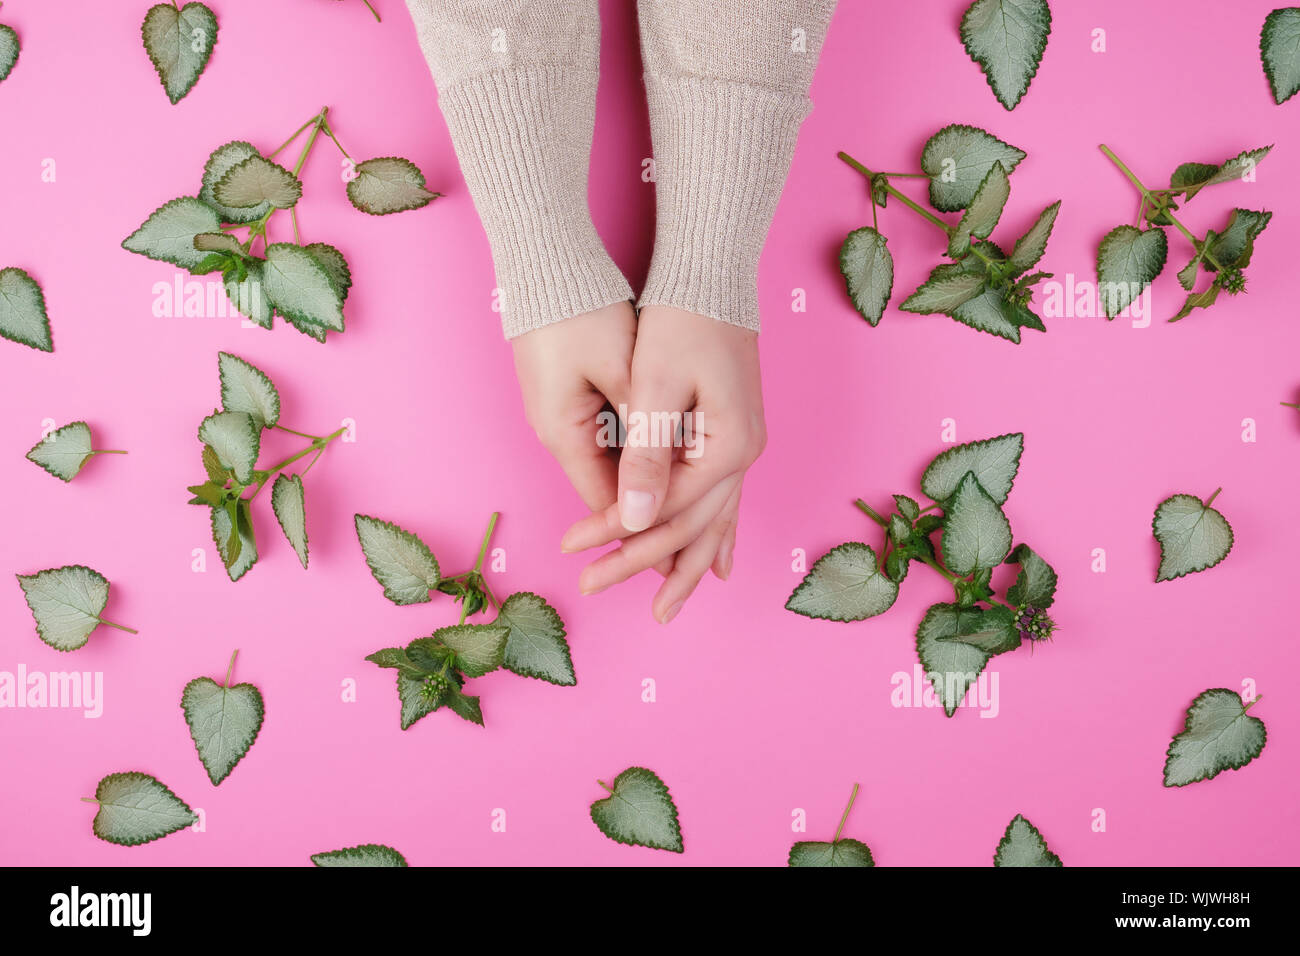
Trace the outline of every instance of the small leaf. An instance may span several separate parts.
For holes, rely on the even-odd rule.
[[[53,431],[26,454],[27,458],[51,474],[66,482],[75,477],[93,453],[91,431],[87,423],[78,420]]]
[[[977,649],[991,656],[1017,649],[1022,641],[1014,614],[1010,609],[996,606],[987,609],[972,606],[962,608],[963,613],[959,619],[957,632],[947,636],[937,636],[934,640],[942,642],[958,642]]]
[[[785,604],[786,609],[806,617],[844,622],[862,620],[882,613],[890,608],[898,596],[898,585],[881,572],[875,552],[870,546],[856,542],[849,542],[838,546],[819,558]]]
[[[1168,749],[1164,772],[1164,787],[1177,787],[1212,778],[1227,769],[1239,769],[1261,753],[1266,741],[1266,728],[1262,721],[1245,713],[1247,708],[1236,692],[1229,689],[1218,688],[1205,691],[1195,699],[1186,714],[1184,730],[1174,737]]]
[[[303,568],[307,568],[309,559],[307,531],[305,525],[305,490],[300,476],[280,474],[272,485],[272,505],[274,513],[286,537],[293,547]]]
[[[905,495],[895,494],[893,498],[900,513],[909,522],[914,522],[920,517],[920,506],[915,500]]]
[[[954,319],[975,329],[1016,343],[1020,343],[1020,329],[1025,326],[1034,326],[1035,316],[1022,306],[1009,300],[1003,290],[997,287],[986,287],[981,293],[947,313]],[[1034,327],[1041,328],[1041,323]]]
[[[1006,592],[1007,600],[1015,606],[1030,606],[1041,611],[1050,607],[1053,602],[1058,579],[1056,573],[1044,560],[1025,544],[1019,544],[1008,557],[1007,563],[1020,564],[1020,569],[1015,582]]]
[[[223,466],[230,469],[239,483],[247,485],[251,482],[260,448],[260,428],[256,419],[245,411],[222,411],[203,419],[198,431],[199,440],[212,448]]]
[[[225,508],[212,508],[211,513],[212,533],[224,565],[232,582],[240,579],[258,560],[256,544],[251,518],[251,509],[247,499],[230,502],[230,507],[235,513],[236,519],[232,521],[231,512]]]
[[[346,189],[349,200],[359,210],[374,215],[383,215],[420,208],[427,205],[440,195],[427,190],[424,175],[414,163],[399,157],[382,157],[361,162],[355,168],[356,178],[348,182]]]
[[[231,303],[238,312],[256,324],[269,330],[272,326],[274,310],[266,294],[263,279],[263,261],[255,259],[246,262],[246,277],[240,281],[234,273],[224,277],[225,291]]]
[[[863,227],[848,234],[840,250],[840,269],[845,281],[848,294],[856,310],[874,327],[880,322],[892,290],[894,269],[892,257],[888,251],[886,238],[872,227]]]
[[[985,288],[986,277],[980,273],[958,271],[945,264],[934,269],[929,278],[899,306],[900,310],[920,314],[932,314],[937,313],[951,315],[956,309],[982,293]]]
[[[1208,308],[1216,302],[1220,291],[1220,285],[1214,284],[1201,293],[1192,293],[1187,296],[1180,311],[1168,321],[1178,321],[1188,316],[1195,308]]]
[[[313,864],[318,867],[408,867],[408,863],[402,854],[390,846],[379,844],[364,844],[356,846],[313,854],[310,858]]]
[[[205,166],[198,198],[215,209],[224,222],[239,224],[253,222],[263,217],[271,208],[270,202],[263,202],[256,206],[245,208],[234,208],[221,205],[215,197],[215,187],[230,170],[248,158],[260,155],[256,147],[245,141],[232,141],[219,147],[211,154]]]
[[[1042,59],[1051,29],[1051,12],[1046,0],[975,0],[962,17],[960,35],[966,51],[982,69],[998,101],[1008,110],[1012,110],[1026,93]]]
[[[1261,32],[1260,48],[1263,67],[1276,103],[1280,105],[1300,91],[1300,7],[1274,9],[1266,18]],[[5,72],[0,62],[0,80]]]
[[[21,46],[17,33],[9,26],[0,24],[0,82],[8,77],[19,58]]]
[[[383,668],[397,668],[406,671],[408,675],[413,677],[420,673],[420,669],[411,661],[405,648],[396,647],[382,649],[366,656],[365,660],[369,661]]]
[[[995,851],[994,867],[1062,867],[1063,863],[1057,855],[1051,851],[1042,835],[1023,815],[1017,814],[1009,824]]]
[[[1016,243],[1010,257],[1011,275],[1018,276],[1026,272],[1036,264],[1043,256],[1062,202],[1059,200],[1045,208],[1035,223]]]
[[[999,220],[1003,209],[1009,197],[1010,185],[1007,173],[1000,163],[994,163],[964,213],[949,241],[948,255],[953,258],[961,258],[968,253],[972,236],[984,239],[989,237]]]
[[[280,397],[274,384],[264,372],[246,361],[230,353],[219,351],[218,356],[223,410],[227,412],[243,412],[249,414],[259,427],[272,427],[278,422],[280,414]]]
[[[295,175],[283,167],[255,153],[248,156],[231,166],[215,184],[212,193],[218,204],[230,209],[252,209],[269,205],[278,209],[292,208],[301,198],[303,186]]]
[[[311,253],[298,246],[285,243],[276,243],[267,247],[263,273],[263,289],[270,302],[278,312],[293,321],[340,332],[344,329],[342,301],[329,274]]]
[[[1222,515],[1195,496],[1184,494],[1176,494],[1162,501],[1157,508],[1153,521],[1153,533],[1162,548],[1156,582],[1166,581],[1213,567],[1222,561],[1231,549],[1234,539],[1230,525]]]
[[[446,704],[451,711],[465,720],[480,726],[485,726],[479,696],[464,695],[454,684],[450,689],[447,697]]]
[[[108,580],[97,571],[79,564],[41,571],[33,575],[16,575],[34,618],[38,634],[44,642],[60,651],[73,651],[85,645],[90,635],[103,621],[100,616],[107,604],[110,586]]]
[[[1221,232],[1208,233],[1205,245],[1204,265],[1208,272],[1218,271],[1210,258],[1226,268],[1244,268],[1248,263],[1247,255],[1252,250],[1253,242],[1267,227],[1273,215],[1267,211],[1255,211],[1238,208],[1233,210],[1225,227]]]
[[[455,667],[469,677],[480,677],[500,667],[504,659],[506,642],[510,634],[509,627],[492,624],[482,625],[460,624],[437,629],[432,636],[434,641],[440,642],[455,652]]]
[[[1210,185],[1224,183],[1241,178],[1253,171],[1255,167],[1271,150],[1272,146],[1245,150],[1220,165],[1197,163],[1184,163],[1177,168],[1171,178],[1171,191],[1185,193],[1185,200],[1190,200],[1202,189]]]
[[[210,480],[218,485],[223,486],[233,474],[220,463],[215,451],[205,443],[201,456],[202,463]]]
[[[200,233],[194,237],[194,244],[196,251],[205,252],[219,252],[241,257],[248,257],[239,240],[229,233]]]
[[[970,685],[974,683],[992,655],[976,646],[952,639],[977,629],[982,620],[983,612],[977,608],[961,608],[953,604],[935,604],[928,609],[917,630],[917,649],[919,659],[948,717],[952,717],[964,697]]]
[[[1114,229],[1103,238],[1097,252],[1098,292],[1106,316],[1112,319],[1131,303],[1160,274],[1166,262],[1168,247],[1166,234],[1159,228],[1141,230],[1133,226],[1123,225]]]
[[[958,445],[941,453],[928,465],[921,479],[921,488],[933,501],[944,502],[955,493],[967,472],[973,472],[979,484],[996,503],[1004,504],[1011,490],[1023,451],[1024,434],[1011,433],[992,438]]]
[[[632,767],[617,775],[609,797],[595,801],[590,808],[591,818],[601,832],[616,842],[682,853],[684,849],[676,807],[666,786],[656,774],[646,768]]]
[[[427,546],[415,535],[394,524],[371,517],[358,514],[354,519],[357,535],[368,565],[375,578],[384,588],[384,596],[395,604],[405,605],[431,601],[430,590],[437,587],[440,579],[438,562]]]
[[[197,82],[207,65],[217,38],[218,23],[212,11],[202,3],[192,2],[179,9],[170,4],[160,3],[150,8],[142,24],[142,38],[147,53],[156,70],[170,101],[174,105],[187,95]]]
[[[535,678],[562,686],[574,686],[576,682],[570,651],[563,622],[558,613],[541,596],[528,592],[518,592],[507,597],[501,606],[496,622],[508,629],[503,665],[507,670],[520,675]]]
[[[346,301],[352,282],[349,266],[343,254],[334,246],[321,242],[316,242],[303,247],[321,266],[329,276],[341,303]]]
[[[251,683],[241,683],[226,687],[204,676],[188,682],[182,694],[181,706],[198,754],[213,785],[219,785],[246,754],[256,740],[264,719],[264,702],[260,691]]]
[[[53,352],[52,335],[43,292],[38,283],[22,269],[15,267],[0,268],[0,337],[46,352]]]
[[[794,843],[789,853],[788,866],[793,867],[871,867],[875,865],[870,849],[863,843],[853,838],[843,838],[834,842],[803,841]]]
[[[958,124],[952,124],[938,131],[926,142],[921,159],[922,170],[930,177],[930,202],[941,212],[955,212],[966,208],[994,164],[999,162],[1007,173],[1011,173],[1026,155],[1023,151],[976,127]]]
[[[200,234],[218,232],[221,224],[218,212],[210,206],[196,198],[182,197],[169,202],[155,210],[139,229],[122,242],[123,248],[151,259],[171,263],[186,269],[197,267],[208,254],[194,248],[194,238]]]
[[[150,842],[192,825],[198,818],[188,805],[157,779],[147,774],[137,772],[112,773],[102,778],[96,787],[95,800],[100,805],[93,822],[93,833],[100,839],[122,846],[134,846]]]
[[[402,730],[406,730],[419,720],[438,709],[441,703],[429,700],[423,693],[423,677],[414,677],[399,669],[397,676],[397,683],[399,698],[401,705],[400,721]]]

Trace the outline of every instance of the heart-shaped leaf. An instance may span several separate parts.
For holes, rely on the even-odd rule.
[[[503,665],[508,670],[519,675],[535,678],[563,686],[574,686],[576,680],[564,624],[558,613],[541,596],[528,592],[518,592],[509,596],[502,604],[496,622],[508,629]]]
[[[101,623],[134,633],[131,629],[103,620],[100,616],[107,604],[110,586],[107,579],[97,571],[80,564],[41,571],[33,575],[16,575],[32,613],[40,639],[60,651],[73,651],[85,645],[90,635]]]
[[[245,141],[232,141],[219,147],[211,154],[205,166],[198,198],[216,210],[224,222],[239,224],[256,221],[264,216],[271,208],[270,202],[263,202],[254,207],[238,208],[222,206],[216,199],[215,188],[230,170],[248,158],[260,155],[256,147]]]
[[[1008,110],[1012,110],[1024,95],[1037,71],[1046,47],[1051,28],[1051,12],[1046,0],[975,0],[961,20],[960,35],[966,51],[982,69],[997,99]]]
[[[263,289],[270,302],[279,313],[294,322],[340,332],[344,330],[342,300],[329,274],[313,255],[302,247],[285,243],[275,243],[268,247],[262,271]]]
[[[219,352],[218,356],[223,410],[227,412],[243,412],[249,414],[259,427],[272,427],[278,422],[280,414],[280,397],[274,384],[264,372],[241,358],[226,352]]]
[[[142,36],[145,49],[156,70],[171,103],[176,104],[190,92],[207,65],[217,38],[218,23],[212,11],[202,3],[192,2],[178,9],[171,4],[161,3],[150,8],[142,24]]]
[[[303,186],[295,175],[283,167],[256,154],[248,156],[231,166],[213,187],[213,195],[219,205],[233,209],[250,209],[262,207],[268,204],[278,209],[292,208],[301,198]]]
[[[195,248],[194,240],[197,235],[218,232],[221,222],[218,212],[197,198],[183,197],[169,202],[155,210],[139,229],[122,242],[123,248],[155,260],[171,263],[186,269],[197,267],[208,254]]]
[[[355,168],[356,177],[347,184],[346,190],[349,200],[359,210],[374,215],[383,215],[421,208],[440,196],[426,189],[425,177],[415,164],[401,157],[382,157],[361,162]]]
[[[1174,737],[1167,752],[1167,758],[1164,768],[1164,786],[1177,787],[1212,778],[1227,769],[1239,769],[1261,753],[1266,741],[1266,730],[1264,722],[1245,713],[1258,699],[1245,706],[1237,693],[1229,689],[1218,688],[1205,691],[1195,699],[1186,714],[1184,730]]]
[[[1195,496],[1184,494],[1176,494],[1162,501],[1157,507],[1153,521],[1153,533],[1160,545],[1161,555],[1156,581],[1161,582],[1210,568],[1221,562],[1229,553],[1234,541],[1232,529],[1226,519],[1217,511]]]
[[[994,867],[1062,867],[1063,863],[1057,855],[1051,851],[1042,835],[1023,815],[1017,814],[1009,824],[995,851]]]
[[[365,844],[356,846],[313,854],[310,859],[316,867],[407,867],[408,863],[402,854],[390,846],[379,844]]]
[[[792,845],[788,858],[788,867],[871,867],[875,865],[870,849],[866,844],[851,838],[844,838],[834,842],[819,842],[809,841],[797,842]]]
[[[590,808],[591,818],[601,832],[616,842],[682,853],[684,849],[677,810],[666,785],[654,772],[641,767],[631,767],[617,776],[612,787],[606,787],[611,796],[595,801]]]
[[[892,291],[893,277],[893,260],[887,248],[887,239],[872,227],[863,227],[848,234],[840,250],[840,267],[850,298],[858,312],[874,327],[880,322]]]
[[[213,449],[222,465],[230,469],[239,483],[247,485],[251,482],[260,448],[260,426],[250,413],[239,411],[222,411],[209,416],[202,421],[198,431],[199,440]]]
[[[1274,9],[1267,17],[1262,28],[1260,42],[1261,59],[1275,102],[1280,105],[1300,91],[1300,7]],[[3,78],[3,67],[0,63],[0,78]]]
[[[36,281],[22,269],[15,267],[0,268],[0,337],[46,352],[53,352],[52,336],[42,289]]]
[[[1000,163],[1009,175],[1025,157],[1026,153],[979,128],[960,124],[952,124],[936,132],[925,144],[921,159],[922,170],[930,177],[930,201],[935,208],[943,212],[954,212],[967,208],[994,163]]]
[[[274,513],[284,533],[294,549],[303,568],[307,569],[309,557],[307,532],[305,525],[305,491],[300,476],[280,474],[272,485],[272,505]]]
[[[354,517],[358,539],[371,572],[384,589],[384,596],[395,604],[405,605],[431,601],[430,591],[438,585],[440,578],[438,562],[428,547],[414,534],[386,521],[359,514]]]
[[[342,253],[334,246],[321,242],[316,242],[303,247],[328,274],[340,302],[345,302],[352,284],[352,278],[348,264]]]
[[[93,454],[91,431],[87,423],[78,420],[53,431],[30,450],[26,457],[51,474],[66,482],[74,478]]]
[[[977,608],[962,608],[952,604],[936,604],[928,609],[917,630],[917,647],[919,659],[947,715],[951,717],[992,655],[976,646],[953,639],[978,629],[983,620],[983,612]]]
[[[972,472],[981,486],[996,503],[1004,504],[1011,490],[1023,451],[1024,433],[1010,433],[992,438],[958,445],[936,456],[927,467],[921,479],[921,488],[931,499],[941,503],[953,496],[967,472]]]
[[[135,846],[153,841],[191,825],[199,819],[189,806],[156,778],[140,772],[109,773],[97,785],[94,801],[100,805],[93,822],[93,833],[100,839],[122,846]]]
[[[183,691],[181,705],[200,759],[213,785],[219,785],[246,754],[256,740],[264,719],[264,701],[258,688],[249,683],[242,683],[224,686],[207,677],[201,677],[188,682]]]
[[[845,622],[862,620],[882,613],[890,608],[898,596],[898,585],[881,571],[874,551],[869,545],[856,542],[849,542],[838,546],[819,558],[785,604],[786,609],[807,617]]]
[[[974,473],[968,471],[946,506],[941,541],[944,561],[948,568],[959,576],[966,576],[981,570],[994,568],[1005,559],[1011,549],[1012,535],[1008,520],[997,503],[980,484]]]
[[[1097,255],[1098,295],[1106,316],[1112,319],[1137,298],[1164,268],[1168,251],[1167,237],[1160,228],[1142,230],[1130,225],[1122,225],[1109,232],[1099,245]]]

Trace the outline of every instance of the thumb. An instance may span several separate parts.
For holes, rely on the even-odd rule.
[[[620,456],[618,480],[618,501],[620,522],[629,533],[641,532],[654,524],[666,500],[671,465],[673,460],[676,429],[681,420],[681,412],[665,412],[666,404],[661,402],[635,402],[627,415],[627,437]]]

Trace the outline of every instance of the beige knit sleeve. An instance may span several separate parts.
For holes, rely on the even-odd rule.
[[[589,212],[587,190],[598,72],[600,27],[596,0],[407,0],[422,49],[438,87],[439,99],[464,176],[491,247],[502,302],[503,328],[507,338],[616,302],[632,299],[632,291],[595,231]]]
[[[758,260],[788,173],[800,125],[811,107],[808,91],[836,0],[637,0],[655,162],[656,236],[650,272],[639,305],[666,304],[754,330],[759,328],[756,281]]]

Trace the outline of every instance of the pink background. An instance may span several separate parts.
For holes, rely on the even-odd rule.
[[[863,789],[845,833],[868,842],[881,865],[986,865],[1011,815],[1026,813],[1068,865],[1297,863],[1296,624],[1287,596],[1300,504],[1291,490],[1300,456],[1300,418],[1277,404],[1300,391],[1291,253],[1300,240],[1293,171],[1300,146],[1300,100],[1276,108],[1261,73],[1256,42],[1269,3],[1134,2],[1054,3],[1055,28],[1039,76],[1014,114],[999,106],[955,36],[963,1],[841,3],[827,41],[793,171],[762,261],[768,449],[747,480],[734,578],[706,581],[669,628],[650,619],[651,575],[591,598],[576,593],[581,556],[559,556],[559,535],[582,506],[526,425],[491,299],[492,266],[403,3],[379,0],[380,26],[357,0],[211,0],[222,30],[209,70],[181,105],[170,106],[138,42],[146,4],[7,1],[0,16],[22,35],[23,57],[0,91],[1,264],[26,267],[45,287],[57,351],[50,356],[0,342],[4,573],[85,562],[114,582],[106,617],[139,628],[139,637],[103,628],[72,656],[41,644],[14,579],[0,587],[0,669],[104,671],[104,716],[91,721],[76,710],[1,710],[0,863],[303,865],[311,852],[370,841],[394,844],[414,864],[783,864],[794,810],[807,810],[809,839],[829,839],[853,781]],[[842,147],[878,169],[915,169],[924,139],[950,121],[977,124],[1026,149],[999,238],[1015,237],[1051,199],[1065,201],[1044,267],[1091,282],[1098,238],[1135,214],[1137,194],[1095,147],[1104,140],[1154,187],[1182,160],[1219,161],[1247,147],[1276,143],[1256,182],[1212,187],[1187,210],[1193,229],[1220,225],[1234,204],[1276,211],[1249,272],[1249,293],[1172,326],[1188,244],[1171,231],[1171,267],[1155,286],[1153,325],[1058,317],[1018,348],[950,321],[890,311],[875,330],[851,312],[834,259],[844,233],[871,220],[860,179],[833,156]],[[949,589],[918,565],[888,616],[853,626],[803,620],[781,609],[797,580],[790,553],[879,535],[850,505],[913,489],[951,417],[961,441],[1023,429],[1027,448],[1008,511],[1016,531],[1060,571],[1056,642],[998,658],[1000,714],[891,707],[891,674],[913,670],[915,624]],[[280,324],[271,334],[219,318],[153,318],[153,285],[176,271],[121,250],[119,242],[164,200],[195,192],[209,150],[238,137],[270,150],[325,103],[353,155],[411,156],[446,196],[422,211],[378,219],[355,212],[344,198],[333,146],[323,142],[305,170],[304,237],[338,244],[355,273],[346,333],[323,347]],[[487,729],[439,712],[402,733],[392,675],[361,658],[455,620],[452,603],[392,607],[366,570],[351,524],[354,511],[383,515],[423,535],[448,570],[468,566],[493,509],[509,565],[493,588],[544,593],[566,618],[580,684],[566,689],[500,672],[478,680]],[[201,477],[195,426],[218,399],[216,351],[231,350],[267,370],[281,388],[287,425],[316,432],[356,419],[357,443],[333,446],[306,480],[313,567],[304,574],[261,497],[255,507],[262,561],[238,586],[228,582],[211,547],[205,511],[185,505],[184,486]],[[652,187],[639,179],[649,145],[631,5],[604,2],[604,65],[590,195],[597,224],[636,285],[645,274],[652,228]],[[1251,766],[1178,791],[1160,786],[1164,751],[1197,692],[1256,680],[1270,742]],[[262,689],[268,713],[259,741],[219,789],[206,780],[178,706],[182,685],[199,674],[221,679],[232,648],[242,649],[236,676]],[[94,839],[87,796],[104,773],[131,769],[153,773],[206,815],[206,828],[129,850]],[[685,856],[613,844],[587,818],[598,784],[637,763],[657,770],[680,806]],[[1154,505],[1175,491],[1206,495],[1217,487],[1238,544],[1214,571],[1155,586]],[[65,486],[22,459],[46,420],[89,419],[100,447],[126,448]],[[897,260],[896,305],[943,252],[936,231],[893,203],[881,220]],[[189,570],[194,547],[208,549],[207,573]],[[807,290],[808,313],[791,313],[793,288]],[[642,679],[657,681],[657,703],[641,702]],[[1257,421],[1258,442],[1241,441],[1243,418]],[[1108,553],[1106,574],[1089,570],[1096,547]],[[1107,31],[1108,52],[1090,52],[1096,27]],[[40,181],[44,158],[57,161],[57,182]],[[1092,809],[1106,809],[1107,832],[1092,832]],[[507,810],[506,833],[490,830],[494,808]],[[344,679],[356,679],[357,702],[340,701]]]

